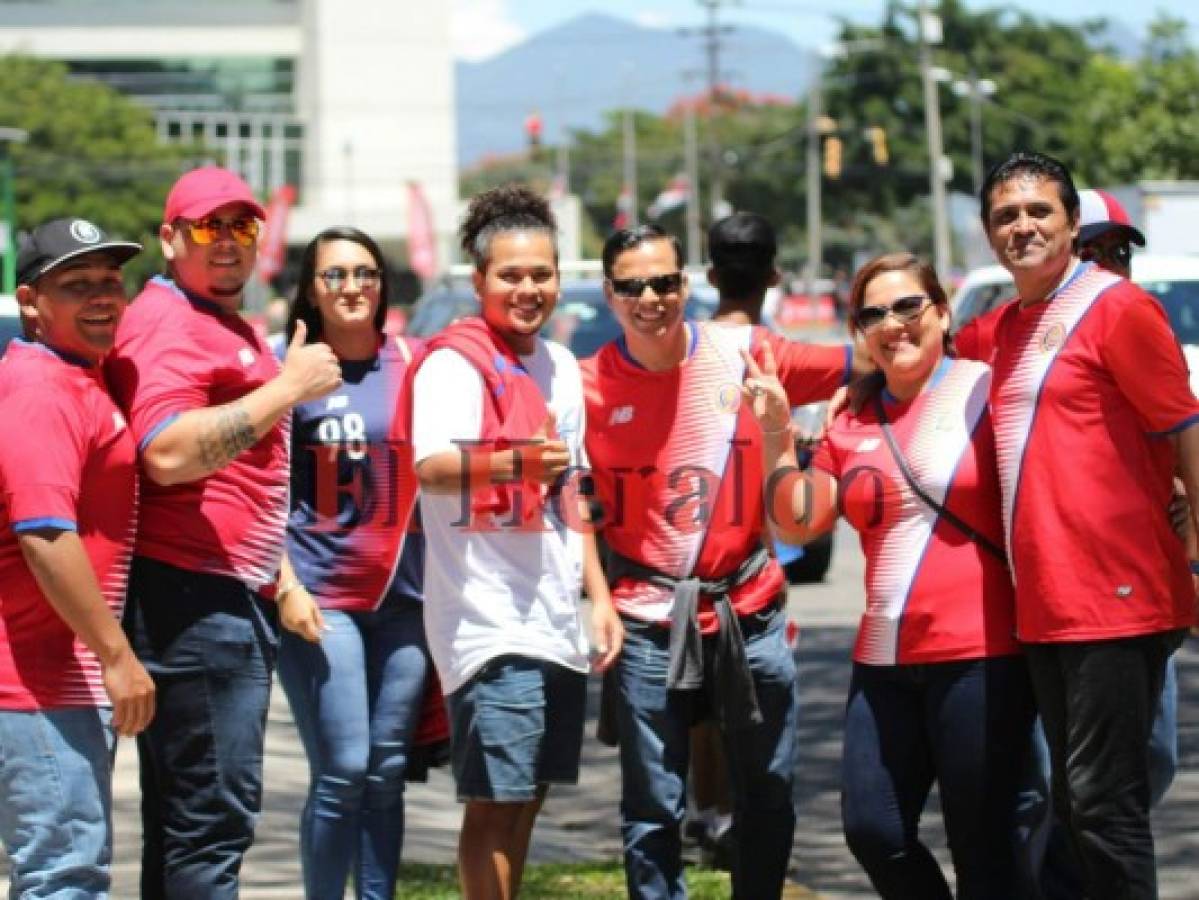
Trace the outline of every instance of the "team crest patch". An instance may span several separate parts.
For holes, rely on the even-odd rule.
[[[741,398],[740,386],[732,383],[726,383],[717,389],[715,399],[715,404],[718,411],[724,413],[734,413],[739,409]]]
[[[1041,338],[1041,351],[1047,353],[1052,352],[1058,349],[1064,342],[1066,335],[1065,327],[1060,323],[1056,323],[1049,327]]]
[[[99,242],[101,238],[100,230],[92,223],[84,219],[75,219],[71,224],[69,228],[71,234],[78,242],[86,244],[93,244]]]

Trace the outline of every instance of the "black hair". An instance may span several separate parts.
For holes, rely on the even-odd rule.
[[[605,276],[611,278],[615,260],[622,253],[646,242],[661,240],[668,241],[673,248],[679,270],[683,269],[683,253],[679,239],[655,224],[647,223],[631,229],[622,229],[615,232],[605,241],[602,252],[602,263]]]
[[[774,275],[777,240],[774,228],[764,216],[749,212],[738,212],[713,223],[708,234],[708,247],[714,281],[721,297],[739,300],[755,299],[764,295]]]
[[[484,271],[490,258],[491,241],[497,234],[514,231],[532,231],[546,234],[551,241],[556,266],[558,257],[556,220],[547,200],[527,186],[513,183],[490,189],[476,195],[470,200],[466,214],[460,226],[461,247],[480,272]]]
[[[1030,151],[1017,151],[990,169],[980,189],[980,208],[984,231],[989,231],[989,217],[991,210],[991,195],[996,187],[1022,175],[1027,175],[1051,181],[1057,185],[1060,198],[1070,221],[1076,221],[1080,206],[1079,195],[1069,170],[1062,162],[1049,155]]]
[[[301,257],[296,294],[290,309],[285,330],[286,341],[290,343],[298,321],[304,321],[307,329],[306,343],[322,340],[323,331],[321,316],[314,298],[317,256],[320,245],[327,242],[342,240],[353,242],[365,248],[371,255],[380,273],[379,293],[380,298],[373,321],[376,331],[382,334],[387,312],[390,280],[387,262],[379,245],[366,233],[351,227],[331,227],[320,232],[306,246]]]

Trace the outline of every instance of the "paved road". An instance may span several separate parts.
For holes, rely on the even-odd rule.
[[[802,691],[801,742],[803,756],[799,776],[800,819],[792,861],[796,880],[826,898],[870,898],[874,894],[846,849],[840,834],[837,787],[841,709],[848,680],[848,657],[860,601],[861,565],[854,536],[842,533],[827,583],[791,590],[790,612],[802,625],[799,652]],[[257,841],[245,864],[243,896],[249,900],[299,897],[296,825],[307,783],[307,767],[281,691],[275,691],[268,734],[266,770],[267,793]],[[585,744],[581,783],[551,795],[535,833],[531,853],[533,862],[609,859],[619,856],[618,811],[619,778],[615,753],[589,738]],[[1199,895],[1192,876],[1199,861],[1199,702],[1199,642],[1191,639],[1180,654],[1182,771],[1155,817],[1163,900],[1189,900]],[[438,770],[427,784],[409,788],[407,860],[452,862],[460,814],[447,773]],[[115,789],[117,836],[114,897],[135,898],[139,833],[135,752],[125,741],[118,753]],[[928,816],[927,837],[936,848],[944,847],[944,837],[935,815]],[[938,849],[938,856],[946,865],[947,855]]]

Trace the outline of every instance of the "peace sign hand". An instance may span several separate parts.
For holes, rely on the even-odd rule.
[[[743,401],[748,404],[763,431],[778,432],[788,427],[790,423],[790,405],[783,387],[777,376],[778,369],[770,343],[763,341],[761,367],[747,350],[741,351],[746,373],[741,390]]]

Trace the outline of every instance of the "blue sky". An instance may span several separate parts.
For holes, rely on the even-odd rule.
[[[461,59],[480,59],[498,53],[528,36],[590,11],[603,12],[655,27],[676,27],[703,23],[703,9],[693,0],[503,0],[455,0],[455,53]],[[833,39],[837,15],[868,23],[878,22],[884,5],[882,0],[743,0],[738,4],[723,6],[722,21],[757,25],[784,33],[801,46],[818,46]],[[1120,21],[1139,32],[1162,10],[1172,6],[1171,15],[1189,20],[1192,40],[1199,38],[1199,3],[1158,2],[1130,3],[1126,0],[1054,0],[1052,17],[1067,22],[1102,17]],[[970,8],[1017,7],[1043,17],[1047,4],[1042,0],[965,0]]]

